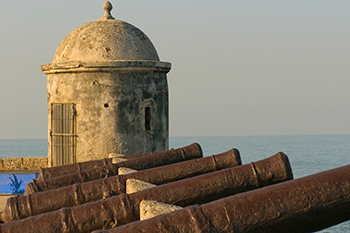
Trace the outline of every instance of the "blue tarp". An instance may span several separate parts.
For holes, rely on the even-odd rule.
[[[20,194],[24,193],[25,187],[27,183],[38,177],[38,173],[34,174],[10,174],[2,173],[4,174],[0,174],[0,194]]]

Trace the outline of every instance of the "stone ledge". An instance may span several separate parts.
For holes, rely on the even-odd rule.
[[[23,158],[0,158],[0,170],[3,170],[20,171],[24,170],[29,171],[27,170],[37,171],[41,169],[41,168],[45,168],[48,167],[48,160],[46,157],[40,158],[42,157],[25,157]]]
[[[106,61],[86,62],[77,61],[73,61],[54,63],[47,64],[41,65],[41,69],[45,74],[62,73],[90,72],[155,72],[168,73],[171,68],[171,63],[167,62],[148,60],[120,60],[118,61],[108,60]]]

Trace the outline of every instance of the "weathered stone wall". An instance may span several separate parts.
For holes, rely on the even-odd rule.
[[[51,103],[74,103],[76,107],[76,162],[100,159],[107,157],[109,153],[115,153],[128,155],[156,151],[168,150],[168,90],[166,74],[161,72],[113,72],[93,72],[61,73],[49,74],[47,79],[48,101],[48,126],[49,132],[52,132],[51,125]],[[145,109],[150,108],[150,116],[149,129],[145,128]],[[51,157],[51,141],[49,136],[48,146],[49,150],[49,157]]]
[[[47,157],[42,157],[44,158],[38,157],[27,157],[23,158],[0,158],[0,170],[10,170],[14,171],[14,170],[18,171],[23,170],[31,170],[35,171],[48,167],[48,161]]]

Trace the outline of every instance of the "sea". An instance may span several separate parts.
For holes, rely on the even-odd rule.
[[[295,179],[331,169],[350,164],[350,135],[303,135],[293,136],[288,135],[284,136],[212,136],[190,137],[170,137],[169,144],[169,148],[176,148],[186,146],[196,142],[200,144],[203,150],[204,156],[208,156],[221,153],[229,150],[235,148],[239,150],[243,164],[245,164],[263,159],[282,151],[289,157]],[[0,140],[0,158],[11,157],[47,157],[47,139],[12,139],[10,140]],[[350,220],[332,227],[319,231],[323,233],[339,233],[350,232]]]

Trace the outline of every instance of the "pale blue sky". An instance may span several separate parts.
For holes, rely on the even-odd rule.
[[[350,134],[350,106],[349,102],[350,72],[350,13],[350,1],[346,0],[277,0],[273,1],[249,0],[200,0],[148,0],[122,0],[112,1],[114,17],[128,22],[136,26],[146,33],[155,46],[162,61],[171,62],[173,67],[168,76],[170,99],[170,136],[237,135]],[[21,138],[47,138],[46,75],[40,71],[40,65],[51,62],[56,49],[61,41],[70,31],[83,24],[97,19],[104,14],[102,7],[104,0],[17,0],[19,1],[0,1],[0,139]]]

